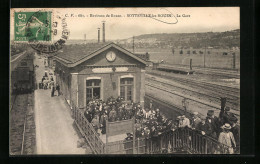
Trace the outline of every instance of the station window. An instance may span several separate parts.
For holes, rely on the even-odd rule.
[[[120,81],[120,97],[121,97],[126,101],[131,101],[133,97],[133,78],[121,78]]]
[[[87,104],[91,99],[99,99],[100,97],[100,88],[101,80],[99,79],[93,79],[91,80],[87,80],[86,83],[86,98],[87,102],[86,100]]]

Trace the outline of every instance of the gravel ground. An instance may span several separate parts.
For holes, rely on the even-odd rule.
[[[28,98],[28,101],[29,105],[27,111],[26,123],[26,127],[24,141],[24,151],[23,153],[27,155],[35,154],[36,152],[36,136],[35,127],[34,110],[34,105],[33,107],[34,99],[34,94],[30,94]]]

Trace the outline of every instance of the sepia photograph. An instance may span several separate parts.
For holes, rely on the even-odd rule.
[[[9,156],[32,155],[85,155],[122,154],[126,155],[141,154],[185,154],[204,155],[240,154],[240,7],[151,7],[119,8],[10,8],[10,36],[9,107]]]

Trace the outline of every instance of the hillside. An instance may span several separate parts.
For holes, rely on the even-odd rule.
[[[219,48],[223,48],[240,47],[240,29],[235,30],[222,32],[217,32],[195,33],[165,33],[151,34],[147,34],[136,36],[134,41],[135,43],[135,47],[138,48],[147,48],[151,47],[166,48],[191,48],[189,47],[198,48],[202,48],[206,46],[210,47]],[[127,38],[129,39],[118,40],[117,43],[123,46],[128,48],[132,47],[133,42],[133,38]]]

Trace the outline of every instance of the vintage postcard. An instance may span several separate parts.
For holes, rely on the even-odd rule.
[[[83,155],[96,154],[208,154],[240,154],[240,7],[235,7],[153,7],[149,8],[10,8],[10,71],[9,152],[10,156],[21,155],[62,155],[79,154]]]

